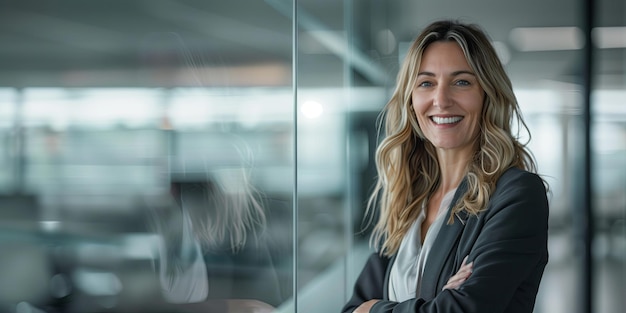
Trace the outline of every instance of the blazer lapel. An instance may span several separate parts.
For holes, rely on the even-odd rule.
[[[467,219],[467,215],[464,211],[455,216],[454,223],[450,225],[446,223],[444,223],[433,243],[433,247],[430,252],[426,261],[421,284],[420,293],[417,297],[427,300],[434,298],[437,293],[437,289],[438,281],[441,275],[444,265],[450,254],[456,245],[455,243],[458,239],[465,225]],[[446,219],[451,214],[451,210],[454,205],[465,192],[467,188],[467,181],[464,179],[458,187],[447,213]]]
[[[386,269],[384,278],[383,289],[383,300],[389,300],[389,282],[391,270],[392,266],[396,260],[397,254],[394,254],[391,258]]]

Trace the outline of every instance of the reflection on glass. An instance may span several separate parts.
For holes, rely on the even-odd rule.
[[[293,299],[293,239],[294,107],[291,80],[292,23],[289,16],[263,1],[240,0],[223,2],[167,1],[129,3],[116,1],[88,6],[78,1],[39,5],[23,2],[1,8],[0,49],[2,67],[0,97],[0,136],[3,149],[0,155],[0,271],[0,312],[266,312]]]
[[[255,299],[275,308],[287,298],[281,289],[281,279],[274,264],[276,253],[285,248],[276,246],[267,231],[267,221],[264,203],[250,182],[250,168],[236,162],[243,162],[234,152],[235,161],[225,167],[216,168],[208,165],[203,168],[180,166],[171,171],[170,197],[155,202],[150,211],[156,231],[160,236],[158,263],[159,278],[166,300],[172,303],[195,303],[210,299]],[[218,147],[221,155],[243,148],[227,145]]]
[[[192,90],[163,90],[63,89],[27,89],[22,91],[26,111],[23,117],[28,130],[24,139],[25,184],[21,194],[6,194],[14,186],[9,186],[0,200],[3,205],[3,246],[17,255],[6,262],[17,262],[34,254],[39,256],[27,275],[19,271],[15,279],[24,279],[20,286],[0,299],[3,305],[39,308],[50,301],[70,311],[85,312],[100,307],[123,310],[132,307],[154,307],[145,298],[164,308],[192,310],[221,310],[229,306],[263,309],[279,306],[292,297],[291,188],[291,99],[288,90],[243,92],[236,96]],[[265,110],[255,110],[255,120],[244,118],[248,109],[260,106]],[[97,103],[101,97],[119,100],[110,107]],[[208,110],[214,114],[185,115],[184,110]],[[36,292],[27,281],[40,282],[44,289]],[[50,284],[59,285],[53,295],[43,290]],[[94,125],[84,121],[85,116],[99,117]],[[196,102],[185,102],[189,95],[195,95]],[[172,100],[162,109],[163,97]],[[90,108],[97,108],[98,115],[90,114]],[[4,165],[15,160],[9,154]]]

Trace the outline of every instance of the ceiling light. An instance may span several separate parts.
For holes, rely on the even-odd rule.
[[[597,27],[592,30],[592,37],[594,44],[597,48],[626,48],[626,27]]]
[[[307,101],[302,104],[301,110],[305,117],[312,119],[315,118],[319,117],[322,113],[323,112],[323,108],[321,104],[315,101]]]
[[[521,51],[541,51],[564,50],[575,50],[580,49],[584,46],[583,33],[579,28],[575,27],[526,27],[524,28],[514,28],[510,33],[509,37],[511,42],[514,47]]]

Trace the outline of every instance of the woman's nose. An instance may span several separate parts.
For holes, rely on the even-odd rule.
[[[434,95],[433,104],[435,106],[439,106],[437,107],[443,108],[447,107],[451,105],[451,101],[449,93],[449,89],[445,86],[440,85],[436,90]]]

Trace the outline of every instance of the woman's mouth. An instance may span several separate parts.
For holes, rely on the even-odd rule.
[[[434,123],[439,124],[451,124],[460,122],[463,118],[462,116],[445,117],[431,116],[431,119]]]

